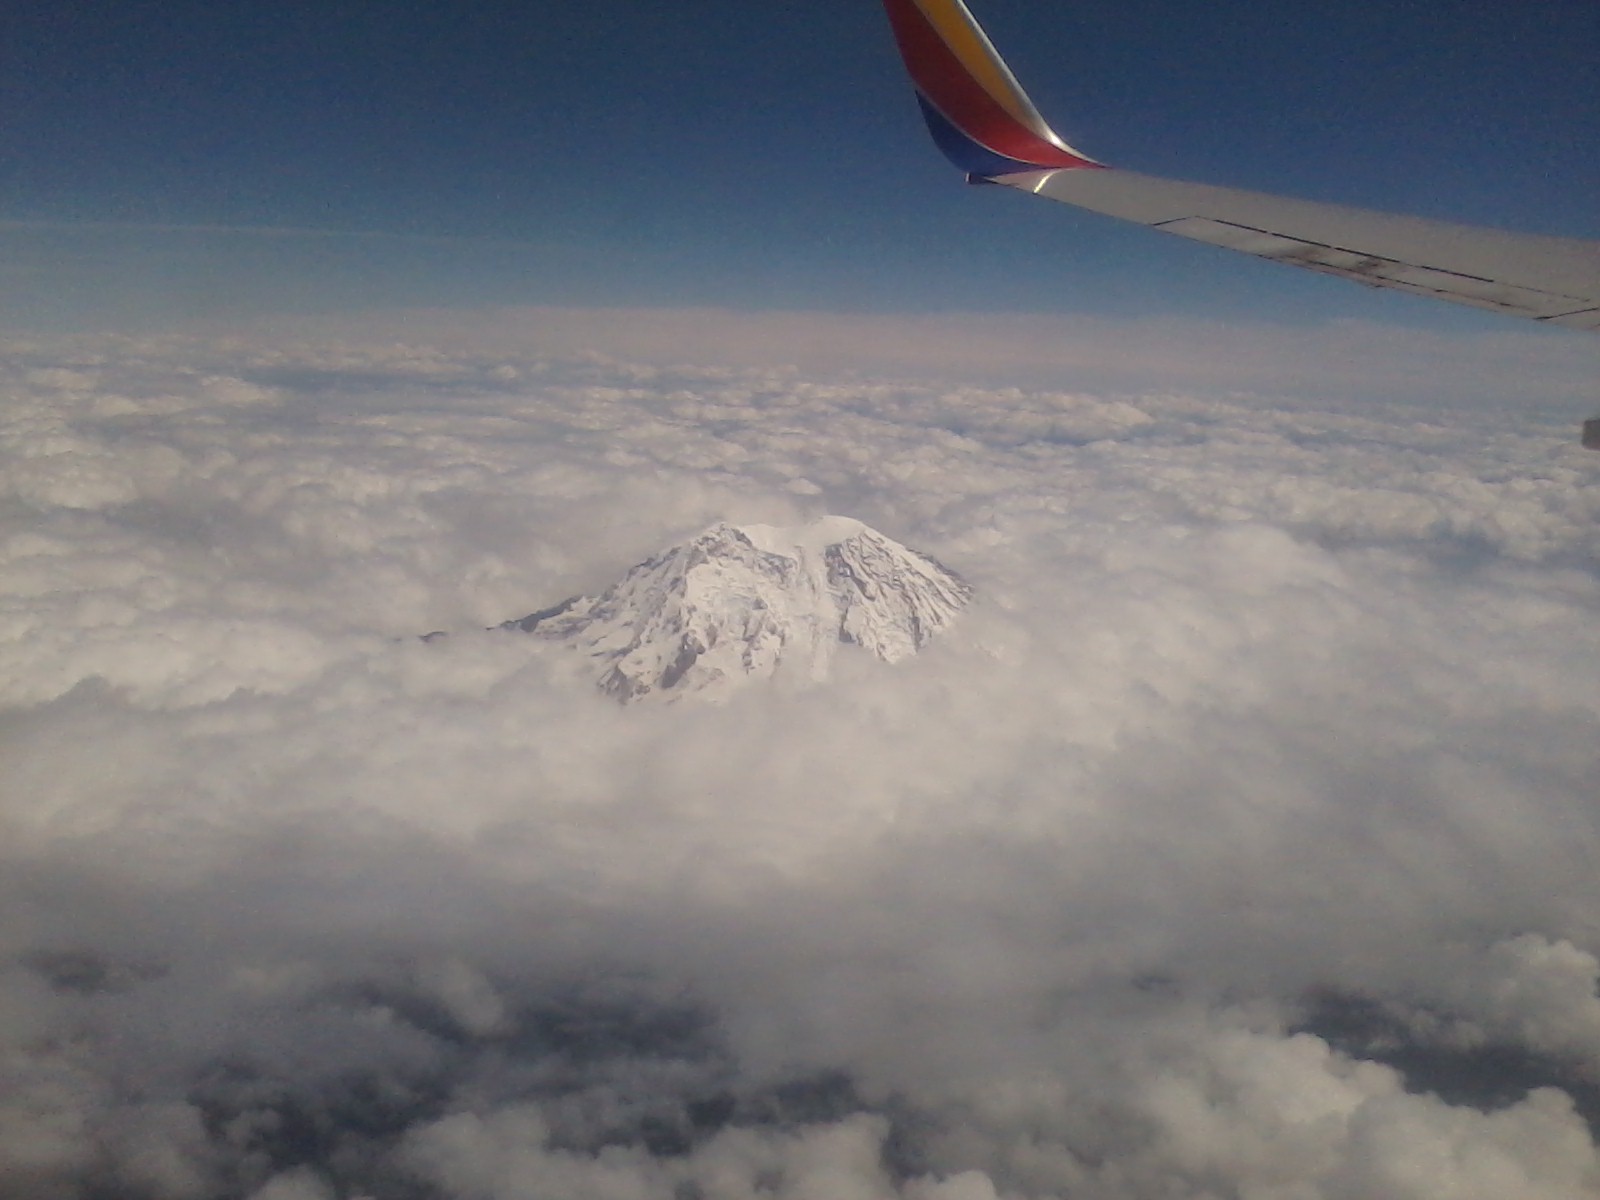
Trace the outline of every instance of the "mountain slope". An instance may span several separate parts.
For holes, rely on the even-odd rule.
[[[848,517],[825,517],[808,525],[789,528],[721,523],[631,569],[622,580],[594,597],[580,596],[501,626],[572,645],[598,660],[600,688],[622,700],[701,694],[716,700],[745,680],[785,672],[816,680],[826,677],[832,657],[841,645],[855,645],[890,663],[916,653],[969,602],[973,589],[953,571]]]

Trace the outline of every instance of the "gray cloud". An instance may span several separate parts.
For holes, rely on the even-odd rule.
[[[0,1180],[18,1197],[286,1200],[655,1197],[915,1200],[1590,1196],[1600,1184],[1596,733],[1600,718],[1600,490],[1564,424],[1536,413],[1475,418],[1415,405],[949,386],[790,369],[674,367],[346,332],[345,337],[16,341],[5,358],[0,476]],[[591,693],[572,655],[482,627],[609,581],[619,569],[714,520],[789,522],[848,512],[960,569],[981,597],[946,638],[904,664],[843,660],[827,688],[751,690],[724,708],[619,709]]]

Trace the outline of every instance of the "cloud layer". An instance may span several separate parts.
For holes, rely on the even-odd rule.
[[[410,339],[16,341],[5,358],[0,485],[0,1183],[17,1197],[247,1198],[969,1200],[1572,1198],[1600,1188],[1600,911],[1595,747],[1600,726],[1600,488],[1564,421],[1367,404],[977,388],[742,366],[689,369]],[[980,598],[947,637],[907,663],[846,662],[821,690],[754,689],[726,708],[620,709],[590,692],[561,648],[476,631],[580,591],[715,519],[792,523],[847,512],[961,570]]]

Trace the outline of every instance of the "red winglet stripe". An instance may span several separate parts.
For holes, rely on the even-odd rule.
[[[916,88],[956,127],[974,141],[1006,157],[1039,167],[1076,167],[1097,165],[1040,137],[1021,124],[974,79],[912,0],[886,0],[886,7],[898,43]]]

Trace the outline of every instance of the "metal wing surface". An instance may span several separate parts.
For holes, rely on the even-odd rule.
[[[973,181],[995,183],[1207,243],[1377,287],[1390,288],[1576,329],[1600,331],[1600,243],[1481,228],[1157,177],[1107,167],[1068,146],[1046,124],[961,0],[885,0],[885,6],[934,141]]]

